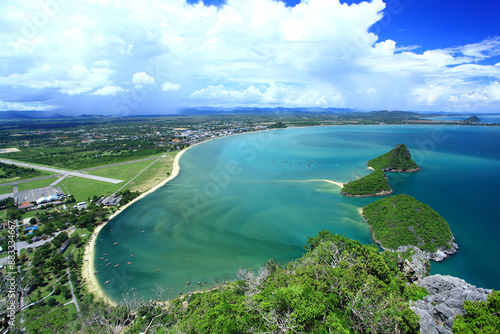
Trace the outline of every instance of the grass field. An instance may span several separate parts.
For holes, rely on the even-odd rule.
[[[132,191],[137,191],[143,192],[148,190],[162,181],[168,177],[167,173],[171,173],[172,169],[173,162],[175,155],[179,152],[175,151],[176,152],[169,152],[166,157],[162,158],[159,160],[139,176],[130,183],[126,188]]]
[[[21,191],[39,188],[48,186],[58,179],[55,178],[50,178],[46,179],[34,181],[23,183],[18,184],[18,189],[19,193]]]
[[[137,162],[118,166],[110,167],[86,172],[84,173],[94,175],[122,180],[127,182],[134,177],[141,171],[156,160],[147,160],[145,161]]]
[[[101,195],[108,196],[120,188],[123,184],[115,184],[87,179],[77,177],[69,176],[57,185],[66,193],[67,192],[75,197],[77,202],[83,201],[87,201],[89,197],[91,198],[95,195]]]
[[[13,191],[13,186],[2,186],[4,187],[0,187],[0,195],[10,193],[14,192]]]
[[[149,189],[168,177],[167,173],[170,173],[172,169],[173,159],[178,152],[169,152],[166,157],[160,159],[151,165],[155,160],[149,160],[101,169],[87,172],[88,174],[119,179],[125,181],[119,184],[114,184],[75,177],[68,177],[59,184],[62,190],[67,191],[74,196],[77,201],[86,201],[96,195],[109,196],[122,187],[128,182],[135,177],[147,167],[152,165],[138,177],[124,188],[123,190],[129,189],[133,191],[137,190],[143,192]]]

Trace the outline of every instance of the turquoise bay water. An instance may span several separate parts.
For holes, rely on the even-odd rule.
[[[405,174],[389,174],[390,182],[396,193],[406,193],[433,207],[448,221],[460,247],[458,254],[440,263],[432,263],[432,272],[458,276],[477,286],[500,289],[500,269],[495,265],[500,254],[498,207],[500,196],[500,128],[436,126],[344,126],[332,127],[296,128],[226,137],[201,144],[190,149],[181,158],[179,176],[160,189],[132,205],[105,226],[98,236],[95,261],[98,279],[110,297],[120,302],[123,289],[134,288],[144,298],[155,297],[151,289],[158,283],[165,287],[164,299],[234,278],[238,268],[259,268],[269,259],[284,263],[301,256],[308,236],[315,236],[322,228],[368,243],[372,243],[368,227],[358,213],[358,209],[376,200],[376,198],[349,198],[339,195],[339,187],[323,180],[347,182],[370,173],[366,166],[368,160],[386,152],[399,143],[405,143],[410,149],[415,160],[422,168],[421,172]]]

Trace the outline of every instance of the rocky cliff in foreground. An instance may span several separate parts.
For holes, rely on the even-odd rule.
[[[410,307],[420,318],[419,324],[421,334],[452,334],[452,330],[454,320],[457,315],[465,314],[463,306],[464,301],[481,301],[486,300],[492,291],[486,289],[478,288],[469,284],[463,280],[452,276],[434,275],[423,278],[415,284],[426,289],[431,294],[415,302],[410,302]]]

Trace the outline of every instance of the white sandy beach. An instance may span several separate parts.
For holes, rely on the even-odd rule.
[[[106,224],[106,222],[96,228],[91,236],[89,241],[86,246],[83,257],[82,276],[89,292],[101,300],[115,307],[117,304],[106,295],[98,282],[94,272],[95,272],[94,263],[94,254],[95,242],[100,231]],[[172,171],[169,177],[152,188],[125,205],[121,207],[109,217],[108,222],[119,214],[129,206],[153,192],[175,178],[178,174],[180,169],[179,164],[180,158],[191,146],[179,152],[174,158]]]
[[[325,179],[314,179],[310,180],[287,180],[273,181],[276,182],[325,182],[339,186],[341,188],[345,187],[344,186],[344,183],[334,181]]]

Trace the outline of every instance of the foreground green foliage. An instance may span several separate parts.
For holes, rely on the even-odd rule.
[[[341,195],[353,196],[357,195],[372,196],[385,192],[392,192],[387,179],[383,170],[377,170],[372,173],[363,177],[363,178],[347,183],[341,190]]]
[[[18,178],[32,178],[40,176],[47,175],[47,174],[32,168],[27,168],[21,167],[11,164],[0,163],[0,179],[5,178],[4,179],[17,177]]]
[[[162,328],[162,332],[167,331],[187,333],[280,333],[287,332],[312,333],[418,333],[418,316],[409,309],[408,300],[428,294],[423,289],[407,284],[404,275],[399,269],[400,258],[398,254],[391,252],[380,253],[375,246],[367,246],[343,236],[335,235],[322,230],[317,237],[309,238],[306,255],[282,267],[270,261],[256,273],[250,270],[239,270],[239,280],[204,293],[192,294],[171,302],[169,308],[163,311],[159,308],[141,310],[131,329],[133,333],[144,332],[146,328]]]
[[[407,147],[403,144],[398,144],[394,149],[372,160],[368,161],[368,165],[376,170],[381,169],[387,171],[393,171],[404,172],[410,170],[419,169],[419,166],[412,160],[411,155]]]
[[[427,205],[408,195],[401,194],[394,196],[384,198],[370,204],[363,209],[363,215],[372,229],[375,237],[382,246],[391,249],[396,249],[400,246],[410,245],[414,245],[425,251],[435,252],[438,247],[450,247],[449,242],[453,237],[448,224],[440,215]]]
[[[454,321],[453,332],[457,334],[480,333],[489,334],[500,333],[500,291],[495,291],[489,295],[487,300],[479,302],[465,301],[463,306],[467,314],[457,316]]]

